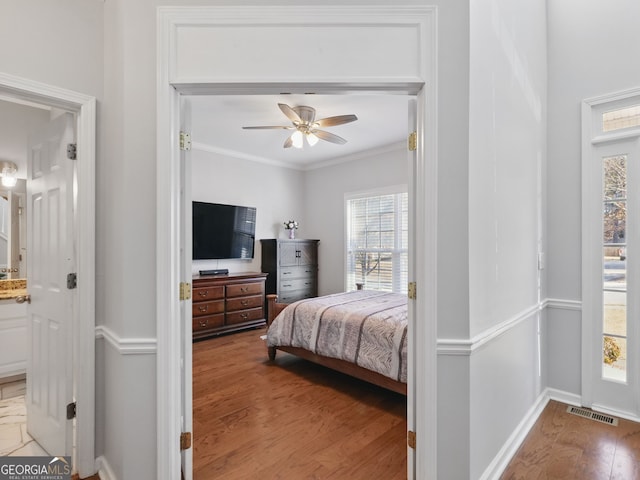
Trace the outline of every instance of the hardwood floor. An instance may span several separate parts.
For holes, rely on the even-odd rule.
[[[627,480],[640,479],[640,424],[620,419],[618,427],[609,425],[566,413],[567,405],[552,400],[547,406],[501,477],[504,480],[572,479],[587,480]]]
[[[269,362],[264,341],[258,338],[266,332],[263,328],[193,343],[194,480],[243,479],[351,479],[406,479],[406,401],[405,397],[313,364],[279,351],[274,364]]]

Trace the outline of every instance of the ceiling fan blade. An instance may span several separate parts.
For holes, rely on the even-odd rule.
[[[352,114],[342,115],[329,117],[318,120],[313,124],[322,127],[335,126],[344,124],[352,122],[358,119],[356,115]]]
[[[292,129],[296,127],[290,126],[245,126],[241,128],[244,129]]]
[[[342,144],[346,144],[347,140],[339,136],[326,131],[318,130],[312,130],[311,134],[312,133],[321,139],[329,142],[342,145]]]
[[[301,123],[302,119],[300,117],[291,107],[287,105],[282,103],[278,103],[278,106],[281,110],[292,122],[297,123]]]
[[[292,136],[288,136],[283,145],[284,148],[290,148],[294,145],[293,144]]]

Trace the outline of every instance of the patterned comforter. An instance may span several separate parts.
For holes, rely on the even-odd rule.
[[[407,295],[375,291],[362,290],[302,300],[287,306],[274,320],[267,332],[267,343],[268,347],[287,346],[300,347],[316,354],[348,361],[396,380],[406,383],[407,369]]]

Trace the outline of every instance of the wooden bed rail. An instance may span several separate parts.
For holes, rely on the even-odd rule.
[[[283,303],[277,303],[278,296],[275,294],[266,294],[267,306],[267,327],[271,324],[275,318],[287,305]]]

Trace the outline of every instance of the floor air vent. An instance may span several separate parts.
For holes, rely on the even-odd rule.
[[[588,409],[577,407],[571,406],[567,406],[567,412],[571,414],[594,420],[596,421],[614,426],[618,426],[618,419],[614,417],[594,412]]]

